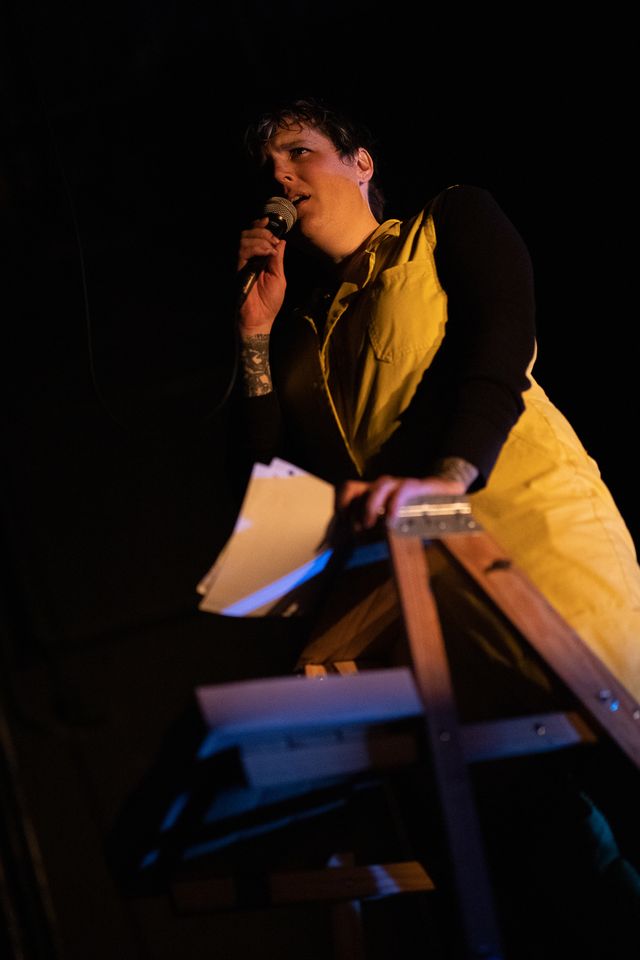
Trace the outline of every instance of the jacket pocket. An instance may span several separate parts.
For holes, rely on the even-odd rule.
[[[368,323],[368,335],[376,360],[386,363],[394,363],[408,355],[417,354],[430,360],[442,341],[447,317],[446,296],[436,279],[435,272],[427,263],[414,261],[394,266],[382,271],[371,288],[371,313]]]

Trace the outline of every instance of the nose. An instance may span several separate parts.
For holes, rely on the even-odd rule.
[[[291,182],[293,179],[289,162],[286,158],[280,157],[276,157],[273,161],[272,177],[279,184],[285,184]]]

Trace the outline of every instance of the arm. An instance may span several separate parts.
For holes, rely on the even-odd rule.
[[[273,387],[269,359],[270,334],[266,333],[253,333],[241,338],[240,351],[240,359],[242,370],[244,393],[245,397],[257,397],[267,395],[273,391]]]
[[[261,396],[270,392],[273,388],[269,366],[269,340],[274,321],[283,304],[286,287],[286,280],[283,263],[286,240],[278,238],[266,228],[267,217],[255,220],[251,228],[241,233],[237,264],[238,274],[254,257],[267,257],[266,264],[247,296],[242,299],[237,310],[238,331],[241,343],[241,357],[244,391],[247,397]]]
[[[269,462],[278,450],[280,431],[280,411],[273,389],[269,359],[270,340],[273,323],[283,303],[286,284],[283,263],[286,240],[276,238],[264,225],[268,222],[264,218],[254,222],[251,228],[241,233],[237,265],[240,272],[250,259],[257,256],[269,256],[267,264],[246,298],[239,306],[237,312],[241,372],[242,422],[244,457],[250,467],[254,461]]]
[[[435,257],[438,276],[448,296],[448,331],[433,369],[440,382],[446,380],[447,415],[443,419],[439,456],[458,455],[475,464],[480,471],[474,489],[485,485],[507,436],[524,409],[523,393],[530,387],[527,372],[535,351],[535,302],[532,264],[524,241],[489,192],[476,187],[462,186],[448,189],[441,194],[434,213],[437,241]]]

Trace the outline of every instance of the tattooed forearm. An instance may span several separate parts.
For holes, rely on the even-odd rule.
[[[464,484],[466,490],[470,486],[477,477],[479,472],[475,466],[463,459],[458,457],[448,457],[440,459],[435,465],[434,472],[440,478],[458,481]]]
[[[271,392],[273,388],[269,362],[269,344],[270,338],[268,334],[257,334],[247,337],[242,341],[241,358],[246,395],[251,396],[261,396]]]

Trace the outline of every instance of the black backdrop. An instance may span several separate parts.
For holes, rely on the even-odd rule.
[[[470,182],[489,188],[524,236],[532,255],[538,288],[539,380],[575,425],[603,472],[637,541],[640,519],[631,464],[636,431],[636,310],[630,226],[635,220],[631,25],[585,13],[565,23],[532,7],[494,17],[481,12],[446,15],[439,7],[366,9],[350,3],[235,3],[228,8],[169,0],[51,4],[36,0],[18,0],[1,8],[0,60],[4,145],[0,170],[2,258],[2,528],[6,593],[20,660],[30,644],[58,664],[60,653],[78,685],[100,695],[148,734],[135,751],[121,752],[132,741],[130,726],[108,727],[90,778],[99,785],[105,822],[142,771],[162,732],[196,683],[285,669],[256,625],[197,618],[195,584],[215,558],[235,522],[236,493],[228,467],[229,425],[224,397],[231,373],[230,294],[238,229],[256,211],[241,146],[242,130],[257,105],[282,92],[315,92],[351,103],[378,136],[389,215],[405,216],[447,183]],[[144,691],[145,712],[132,705]],[[195,616],[199,633],[186,636]]]

